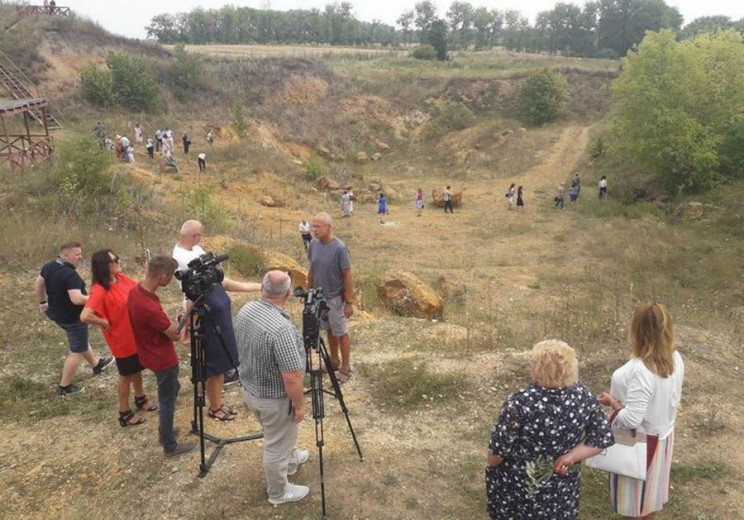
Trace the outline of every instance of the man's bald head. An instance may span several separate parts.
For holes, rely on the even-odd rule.
[[[266,273],[262,282],[262,298],[273,301],[284,301],[288,298],[291,285],[291,278],[286,272],[278,270],[274,270]]]
[[[188,220],[181,226],[179,244],[183,248],[190,249],[201,241],[204,230],[202,223],[197,220]]]
[[[312,228],[314,236],[323,243],[327,243],[333,239],[333,234],[332,227],[333,225],[331,216],[328,213],[322,212],[315,215],[312,224]]]

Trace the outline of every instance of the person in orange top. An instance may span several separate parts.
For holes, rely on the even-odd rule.
[[[129,403],[130,385],[134,387],[135,403],[138,410],[151,411],[157,410],[157,404],[148,400],[144,392],[141,372],[143,368],[139,361],[135,341],[128,314],[127,303],[129,292],[138,283],[123,273],[120,259],[111,249],[103,249],[93,254],[91,261],[92,279],[93,283],[88,300],[81,314],[81,321],[90,325],[95,325],[100,327],[114,357],[120,375],[117,387],[119,406],[119,422],[122,427],[141,424],[145,421],[144,417],[133,414]]]

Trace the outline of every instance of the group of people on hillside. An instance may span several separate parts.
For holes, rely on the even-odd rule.
[[[84,259],[80,242],[62,243],[58,257],[44,265],[33,286],[40,310],[66,332],[70,350],[56,394],[64,397],[77,393],[83,388],[71,382],[82,359],[87,361],[97,376],[115,361],[118,371],[118,423],[124,428],[144,424],[146,412],[159,411],[159,440],[168,458],[194,450],[196,443],[178,440],[174,417],[179,389],[179,357],[174,344],[190,342],[188,327],[178,333],[177,322],[190,314],[195,303],[184,287],[185,297],[174,320],[164,311],[157,292],[170,283],[176,271],[185,272],[195,259],[205,259],[205,250],[199,245],[205,230],[201,223],[191,219],[182,225],[179,237],[171,255],[161,255],[147,260],[145,277],[139,283],[125,274],[122,260],[110,247],[94,252],[91,261],[92,288],[89,295],[77,270]],[[267,271],[261,283],[241,282],[225,278],[206,291],[203,297],[205,311],[198,324],[206,359],[206,374],[194,375],[205,380],[208,416],[217,421],[233,421],[239,412],[223,401],[222,393],[228,373],[238,365],[234,381],[241,383],[244,403],[263,427],[264,468],[269,503],[276,505],[301,500],[309,493],[309,487],[287,481],[309,457],[309,451],[297,449],[298,427],[306,415],[302,380],[306,366],[305,350],[301,333],[286,312],[286,303],[292,294],[291,279],[286,271]],[[328,333],[331,366],[321,367],[325,372],[334,371],[339,384],[352,378],[350,338],[346,321],[353,315],[354,287],[349,254],[345,244],[334,236],[332,218],[321,212],[302,230],[315,236],[307,244],[309,267],[306,286],[322,289],[327,305],[320,317],[320,327]],[[89,346],[88,325],[100,327],[113,356],[98,357]],[[260,292],[260,299],[247,303],[233,321],[228,291]],[[157,401],[144,394],[142,373],[146,369],[153,371],[157,382]],[[132,389],[136,411],[130,406]]]
[[[627,518],[652,520],[669,499],[669,482],[674,440],[674,428],[680,402],[684,375],[684,363],[674,344],[671,316],[665,306],[657,303],[644,303],[636,306],[630,326],[631,359],[612,374],[610,391],[595,396],[579,380],[576,352],[563,341],[549,340],[536,344],[531,353],[531,384],[507,397],[492,431],[487,452],[486,488],[488,513],[493,520],[536,518],[576,520],[579,512],[580,476],[576,464],[614,446],[614,431],[629,430],[636,436],[643,434],[646,440],[646,475],[644,479],[609,472],[609,493],[613,511]],[[601,406],[609,407],[610,415],[606,415]]]
[[[170,169],[181,171],[174,159],[175,148],[174,133],[171,129],[167,127],[155,130],[153,137],[144,138],[144,133],[140,123],[136,123],[133,129],[134,143],[144,144],[149,159],[153,160],[156,151],[161,154],[163,165]],[[126,135],[116,135],[114,139],[107,135],[105,126],[99,120],[94,128],[94,133],[99,140],[101,148],[113,151],[117,161],[134,164],[135,162],[134,145]],[[202,151],[197,154],[197,165],[200,172],[206,172],[206,153]],[[181,138],[184,154],[188,156],[192,142],[185,132]],[[205,142],[211,146],[214,142],[214,133],[210,130],[206,135]]]

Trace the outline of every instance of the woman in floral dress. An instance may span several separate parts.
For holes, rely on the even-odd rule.
[[[510,395],[505,401],[498,420],[493,429],[488,449],[488,466],[486,470],[487,508],[491,519],[510,520],[542,519],[547,520],[574,520],[578,517],[579,503],[579,471],[571,466],[613,444],[614,440],[610,425],[596,398],[578,379],[578,364],[574,350],[563,341],[548,340],[536,344],[531,353],[532,384]]]

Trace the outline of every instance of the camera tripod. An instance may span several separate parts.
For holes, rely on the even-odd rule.
[[[338,380],[334,371],[332,361],[326,349],[323,340],[318,333],[312,341],[308,342],[306,337],[305,343],[306,353],[306,372],[310,374],[311,388],[304,393],[311,396],[312,414],[315,424],[316,445],[318,449],[322,507],[322,517],[326,519],[326,509],[323,454],[324,439],[323,420],[325,416],[324,401],[324,395],[328,394],[337,400],[344,415],[357,452],[362,463],[363,456],[353,428]],[[323,366],[326,366],[333,391],[323,388]],[[313,351],[317,352],[317,356],[313,356]]]
[[[204,345],[204,338],[206,330],[206,321],[209,323],[232,367],[237,370],[237,365],[226,345],[219,326],[215,324],[209,307],[204,301],[205,297],[210,291],[200,295],[195,301],[188,315],[184,317],[178,327],[179,331],[188,320],[189,324],[193,391],[194,395],[193,406],[193,418],[191,424],[191,433],[199,436],[200,448],[199,478],[205,477],[223,448],[229,444],[259,439],[263,438],[263,433],[258,433],[230,438],[220,438],[205,432],[203,408],[206,402],[207,355]],[[205,452],[205,439],[216,445],[207,460]]]

